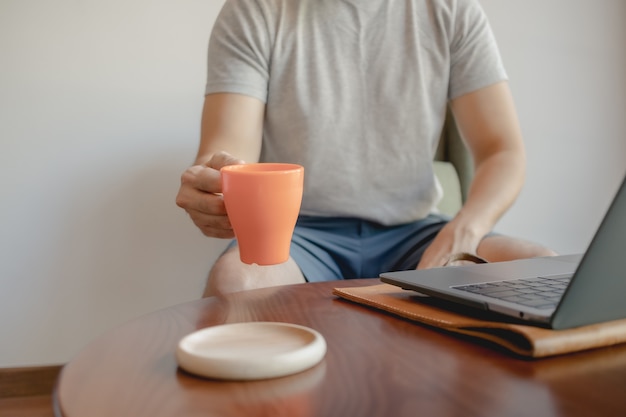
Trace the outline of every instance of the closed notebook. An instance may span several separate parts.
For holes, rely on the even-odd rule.
[[[419,323],[454,333],[466,335],[494,343],[514,353],[525,357],[540,358],[614,345],[626,342],[626,319],[617,320],[563,330],[554,330],[528,325],[490,319],[483,313],[457,305],[446,304],[428,297],[387,284],[377,284],[372,286],[341,288],[334,288],[334,294],[345,299],[392,313]]]

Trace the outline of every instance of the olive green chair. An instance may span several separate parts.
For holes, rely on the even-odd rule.
[[[434,165],[435,173],[443,188],[444,192],[443,198],[437,208],[443,213],[453,216],[460,208],[467,196],[469,188],[473,175],[473,163],[471,155],[465,145],[457,128],[452,113],[448,110],[439,145],[434,158],[435,162]]]

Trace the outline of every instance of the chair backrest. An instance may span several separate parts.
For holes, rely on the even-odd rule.
[[[474,171],[472,158],[470,153],[463,141],[456,125],[452,112],[448,109],[440,141],[434,159],[438,161],[448,162],[452,164],[457,173],[460,185],[462,199],[463,203],[466,199],[470,184],[472,180]]]

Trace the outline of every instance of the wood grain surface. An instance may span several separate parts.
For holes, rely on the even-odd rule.
[[[10,368],[0,368],[0,399],[9,398],[50,395],[63,365],[51,365],[49,366],[41,366]]]
[[[626,416],[626,345],[535,361],[517,358],[492,346],[439,331],[337,298],[331,293],[334,287],[379,284],[377,279],[347,281],[286,286],[236,293],[226,297],[198,300],[149,314],[106,333],[89,345],[62,370],[54,396],[57,417],[228,416],[288,416],[292,417],[409,416]],[[247,321],[273,321],[295,323],[316,329],[327,339],[328,351],[323,361],[315,367],[298,374],[270,380],[247,382],[225,382],[198,378],[179,370],[175,358],[175,347],[182,337],[198,329],[219,324]]]

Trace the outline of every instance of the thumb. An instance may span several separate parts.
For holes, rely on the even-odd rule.
[[[237,165],[246,163],[242,160],[237,158],[224,151],[219,151],[214,154],[205,164],[205,166],[218,170],[225,166],[230,165]]]

